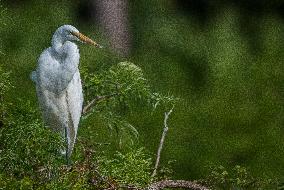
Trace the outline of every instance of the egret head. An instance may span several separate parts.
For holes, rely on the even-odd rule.
[[[52,42],[54,43],[59,41],[62,43],[64,43],[66,41],[78,41],[80,42],[89,44],[99,48],[102,48],[102,46],[97,43],[86,36],[82,34],[74,27],[70,25],[64,25],[60,27],[55,31],[55,32],[53,36]]]

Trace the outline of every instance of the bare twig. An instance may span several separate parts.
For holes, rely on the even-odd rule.
[[[92,107],[96,106],[97,103],[104,100],[109,99],[113,97],[118,95],[120,93],[115,92],[117,93],[113,93],[108,95],[101,96],[97,96],[85,106],[84,107],[82,113],[84,115],[90,111]]]
[[[169,117],[169,116],[172,112],[174,107],[173,106],[169,112],[165,112],[164,121],[164,128],[160,142],[157,153],[157,156],[155,165],[154,170],[151,176],[153,178],[157,174],[157,170],[159,166],[160,159],[161,153],[163,146],[164,142],[168,129],[167,121]]]
[[[158,190],[166,188],[183,188],[195,190],[210,190],[210,189],[197,183],[194,181],[176,180],[165,180],[157,182],[151,184],[143,190]]]

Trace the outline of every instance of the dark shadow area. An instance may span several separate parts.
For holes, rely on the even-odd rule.
[[[75,19],[77,19],[80,23],[91,24],[97,24],[98,22],[97,16],[97,12],[95,4],[95,1],[91,0],[82,0],[77,3],[75,8],[74,9],[75,13],[76,11]]]
[[[215,10],[216,8],[212,1],[204,0],[176,0],[177,9],[182,12],[186,15],[190,17],[194,17],[202,24],[206,24],[214,15]]]

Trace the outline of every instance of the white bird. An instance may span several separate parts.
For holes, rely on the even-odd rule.
[[[38,65],[36,71],[33,71],[31,77],[36,84],[36,89],[39,102],[45,124],[50,127],[55,131],[60,133],[66,140],[66,150],[61,152],[67,156],[68,161],[69,160],[75,143],[77,132],[82,110],[83,102],[83,95],[79,69],[78,69],[80,54],[77,45],[73,42],[78,41],[90,44],[100,48],[102,47],[89,38],[80,33],[76,28],[70,25],[63,25],[56,30],[52,38],[51,47],[50,47],[43,51],[38,60]]]

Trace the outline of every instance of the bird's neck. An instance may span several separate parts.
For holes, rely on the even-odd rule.
[[[55,52],[60,53],[61,53],[62,47],[64,43],[63,39],[55,35],[54,37],[53,35],[52,42],[52,48]]]
[[[62,33],[63,32],[58,31],[60,32],[55,32],[54,36],[53,34],[51,45],[52,43],[52,49],[59,54],[63,54],[65,43],[65,42],[69,41],[66,38]]]

